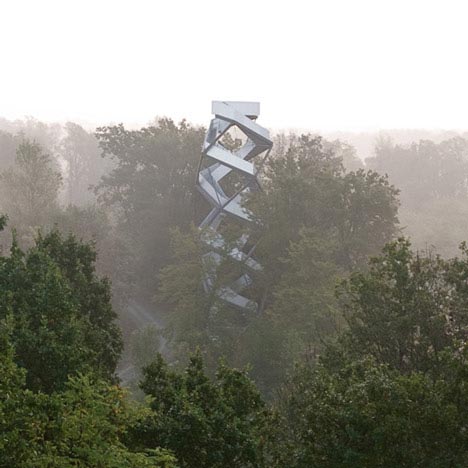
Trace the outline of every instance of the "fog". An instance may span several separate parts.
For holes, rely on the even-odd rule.
[[[209,102],[214,99],[261,101],[264,124],[270,128],[292,128],[320,131],[362,131],[395,128],[463,129],[465,124],[467,65],[463,59],[468,34],[464,25],[466,6],[462,1],[373,2],[369,0],[350,2],[340,0],[309,2],[237,2],[235,7],[219,7],[219,3],[209,0],[196,4],[186,1],[163,5],[145,0],[92,2],[87,0],[71,5],[52,0],[39,3],[27,0],[3,2],[2,15],[5,20],[0,32],[3,53],[0,92],[2,115],[12,120],[30,115],[45,121],[87,121],[99,124],[123,122],[145,124],[156,115],[166,115],[178,120],[185,118],[202,126],[209,118]]]
[[[467,5],[458,1],[373,2],[369,1],[214,2],[84,1],[77,3],[20,1],[2,4],[0,104],[0,467],[151,467],[166,468],[275,467],[466,467],[468,456],[466,423],[468,416],[468,138],[465,46]]]

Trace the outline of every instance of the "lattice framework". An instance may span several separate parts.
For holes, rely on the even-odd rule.
[[[209,250],[205,253],[203,258],[205,269],[204,287],[207,292],[214,291],[217,275],[217,268],[222,260],[221,251],[226,250],[226,241],[220,230],[221,223],[240,222],[246,225],[252,222],[250,213],[242,204],[243,197],[249,192],[260,188],[257,176],[259,168],[255,166],[252,161],[256,157],[261,161],[260,168],[268,156],[273,145],[267,130],[255,122],[259,114],[260,106],[258,102],[212,101],[212,113],[216,115],[212,120],[204,140],[197,180],[197,188],[213,208],[199,226],[203,231],[203,239]],[[245,251],[249,238],[248,233],[243,233],[228,253],[232,259],[242,264],[243,274],[230,284],[218,287],[215,292],[218,297],[228,304],[244,311],[258,311],[258,303],[240,294],[243,290],[252,284],[252,273],[261,270],[262,266],[252,257],[255,246]],[[222,138],[235,126],[245,135],[245,141],[241,147],[235,150],[230,150],[222,144]],[[234,172],[237,176],[238,181],[243,181],[235,192],[229,195],[222,186],[224,180]]]

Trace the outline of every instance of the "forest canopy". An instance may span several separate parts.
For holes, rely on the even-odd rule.
[[[92,133],[76,123],[48,124],[33,120],[0,123],[0,467],[103,466],[205,467],[468,466],[467,416],[468,256],[464,210],[468,200],[468,142],[462,134],[435,141],[428,139],[408,143],[377,137],[373,156],[363,160],[350,143],[309,133],[277,133],[274,148],[261,173],[262,190],[246,196],[242,203],[253,215],[249,236],[259,241],[254,254],[263,267],[248,292],[260,306],[257,313],[247,314],[234,309],[203,289],[205,247],[197,227],[209,207],[195,190],[195,179],[205,128],[163,117],[136,131],[121,125],[102,126]],[[218,281],[226,281],[238,274],[238,266],[229,254],[238,231],[225,231],[227,241],[220,261]],[[235,133],[226,145],[238,146]]]

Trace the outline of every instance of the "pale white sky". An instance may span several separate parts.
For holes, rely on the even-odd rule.
[[[101,124],[111,122],[146,123],[157,115],[166,115],[178,119],[185,117],[195,123],[207,124],[210,118],[211,99],[257,100],[261,102],[261,123],[271,128],[295,128],[319,130],[370,130],[390,128],[423,128],[468,129],[468,2],[451,0],[310,0],[306,1],[204,0],[192,1],[120,0],[0,0],[0,115],[12,119],[28,115],[47,121],[78,120]]]

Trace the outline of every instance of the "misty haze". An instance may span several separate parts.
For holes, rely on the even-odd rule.
[[[466,59],[468,7],[462,1],[384,2],[331,0],[276,2],[151,2],[147,0],[83,2],[8,0],[1,5],[2,71],[0,75],[0,468],[298,468],[381,467],[468,468],[468,66]]]

